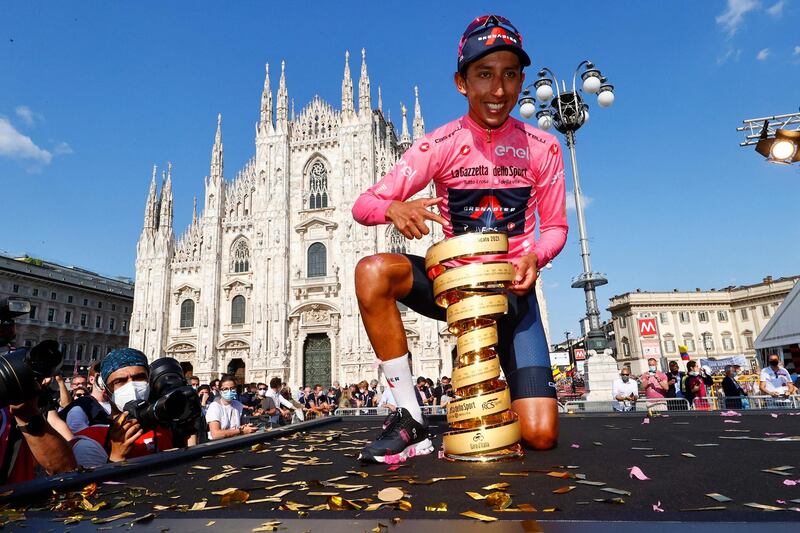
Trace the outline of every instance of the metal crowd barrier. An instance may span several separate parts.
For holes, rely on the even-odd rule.
[[[334,414],[337,416],[347,417],[358,416],[385,416],[389,414],[389,409],[385,407],[372,407],[370,408],[340,408],[336,410]],[[422,406],[421,409],[423,414],[427,416],[436,415],[446,415],[446,406]]]
[[[800,399],[797,395],[785,397],[774,397],[766,395],[754,395],[756,396],[734,397],[699,397],[694,399],[693,406],[694,410],[709,410],[713,411],[722,410],[764,410],[787,409],[795,409],[800,408]]]
[[[569,401],[564,404],[564,411],[569,414],[578,413],[600,413],[620,411],[622,410],[629,411],[647,412],[652,411],[687,411],[690,409],[689,402],[683,398],[674,398],[650,399],[642,398],[635,402],[627,402],[629,409],[620,409],[618,402],[613,400],[603,401]]]

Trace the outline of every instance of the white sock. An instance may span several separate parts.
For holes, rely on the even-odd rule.
[[[404,355],[387,361],[383,361],[381,365],[389,387],[398,407],[402,407],[406,409],[416,421],[423,424],[423,419],[420,407],[417,402],[416,394],[414,390],[414,384],[409,363],[409,354]]]

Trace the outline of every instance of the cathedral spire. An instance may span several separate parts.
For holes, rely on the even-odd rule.
[[[342,100],[341,109],[343,114],[350,115],[354,110],[354,93],[353,84],[350,71],[349,62],[349,51],[346,51],[345,56],[344,74],[342,84]]]
[[[425,128],[420,105],[418,87],[416,86],[414,87],[415,97],[415,103],[413,125],[413,140],[415,141],[425,135]]]
[[[159,225],[159,230],[163,229],[170,233],[173,225],[173,199],[171,175],[172,164],[168,161],[168,167],[166,172],[164,175],[164,180],[161,193],[159,213],[160,220]]]
[[[408,130],[407,109],[405,105],[401,101],[402,125],[400,141],[400,144],[406,148],[411,145],[411,137]]]
[[[276,112],[276,128],[284,132],[288,131],[288,92],[286,87],[285,72],[285,61],[281,61],[281,74],[279,83],[279,87],[277,95]]]
[[[371,105],[370,82],[367,72],[366,57],[366,53],[364,48],[362,48],[362,54],[361,73],[359,83],[359,115],[365,115],[371,113]]]
[[[259,131],[268,132],[273,128],[272,115],[273,101],[269,75],[269,63],[267,63],[265,69],[265,76],[264,87],[262,93]]]
[[[193,201],[193,211],[192,224],[196,224],[198,219],[197,212],[197,197],[195,194]]]
[[[382,112],[382,98],[381,87],[379,84],[378,88],[377,105],[378,110]]]
[[[295,101],[293,97],[291,100],[291,107],[290,120],[293,121],[295,120]]]
[[[153,167],[151,182],[145,210],[144,221],[144,229],[156,229],[158,220],[155,218],[157,198],[156,193],[157,186],[156,183],[157,167],[155,164]]]
[[[210,172],[210,177],[215,178],[221,178],[223,175],[223,169],[224,165],[223,160],[223,149],[221,127],[221,113],[219,113],[217,119],[217,126],[214,145],[212,149],[212,156]]]

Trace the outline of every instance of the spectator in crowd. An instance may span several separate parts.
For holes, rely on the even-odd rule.
[[[372,379],[370,382],[370,390],[375,398],[379,398],[380,397],[380,393],[378,389],[378,387],[379,383],[377,379]]]
[[[334,388],[336,399],[336,405],[341,405],[341,399],[343,391],[343,390],[338,381],[334,381],[332,385],[333,390]]]
[[[279,422],[282,424],[288,423],[291,419],[291,415],[295,408],[290,399],[285,397],[280,391],[285,390],[281,387],[284,385],[279,377],[275,377],[270,380],[269,389],[266,393],[266,396],[271,398],[280,414]]]
[[[312,390],[310,386],[303,386],[297,399],[297,402],[304,406],[306,405],[308,399],[312,397]]]
[[[189,385],[196,391],[198,391],[200,386],[200,381],[199,377],[195,376],[190,376],[188,380]]]
[[[338,408],[338,399],[336,390],[333,386],[328,389],[327,396],[327,402],[330,407],[330,411],[333,412]]]
[[[447,406],[449,402],[455,398],[455,394],[452,385],[449,383],[442,385],[442,395],[439,400],[439,405],[443,406]]]
[[[330,406],[327,400],[327,396],[323,389],[322,385],[316,384],[311,394],[307,396],[304,408],[306,413],[306,419],[327,415],[330,411]],[[307,415],[312,412],[311,416]]]
[[[210,389],[211,395],[213,400],[219,399],[221,397],[220,390],[220,379],[215,379],[210,382]]]
[[[269,389],[265,383],[257,383],[257,397],[259,400],[259,405],[255,413],[257,416],[266,417],[270,428],[278,426],[280,423],[281,413],[272,396],[267,395]]]
[[[376,407],[378,399],[373,391],[369,389],[369,385],[366,380],[362,380],[358,385],[355,395],[356,401],[356,407]]]
[[[357,407],[359,390],[357,384],[352,384],[347,387],[346,393],[347,392],[349,397],[348,399],[350,408],[354,408]]]
[[[743,398],[747,396],[747,394],[743,389],[736,379],[737,373],[732,365],[725,365],[724,370],[725,376],[722,381],[722,386],[725,397],[725,405],[726,409],[743,409]]]
[[[668,389],[666,397],[669,398],[684,398],[683,394],[681,390],[681,383],[685,373],[679,370],[679,366],[677,361],[669,361],[669,371],[667,375]]]
[[[96,362],[89,369],[89,382],[92,386],[89,394],[74,400],[65,408],[59,412],[59,416],[64,420],[72,433],[77,433],[87,427],[99,424],[108,426],[111,422],[111,403],[106,396],[104,389],[98,386],[96,382],[100,369],[100,362]]]
[[[210,404],[214,402],[213,394],[211,391],[210,385],[204,384],[198,387],[198,395],[200,399],[200,403],[203,416],[205,415]]]
[[[397,406],[396,401],[392,392],[392,387],[386,387],[383,392],[378,402],[378,407],[383,408],[388,408],[392,412],[396,411]]]
[[[669,390],[669,385],[667,375],[658,369],[656,358],[648,358],[648,370],[640,376],[640,382],[643,386],[647,402],[648,409],[659,410],[665,410],[667,407],[665,399]]]
[[[437,405],[444,405],[442,402],[442,397],[444,393],[444,387],[450,384],[450,379],[448,376],[444,376],[439,380],[439,384],[433,389],[434,403]]]
[[[789,407],[790,403],[786,401],[787,397],[796,393],[797,389],[792,381],[788,371],[780,366],[781,361],[779,354],[773,353],[768,356],[767,360],[768,366],[760,371],[759,386],[761,394],[771,396],[770,401],[768,405],[776,407]]]
[[[68,388],[64,379],[61,375],[56,375],[54,379],[58,387],[59,394],[58,405],[61,409],[66,408],[73,400],[73,393],[76,388],[81,388],[86,389],[88,384],[87,378],[80,374],[76,374],[71,379],[69,388]]]
[[[432,405],[433,399],[426,378],[421,376],[417,378],[416,387],[417,400],[419,405],[422,406]]]
[[[620,372],[620,378],[615,379],[612,385],[612,395],[615,401],[613,407],[614,411],[626,412],[635,410],[635,406],[639,396],[639,390],[637,382],[631,379],[631,372],[630,367],[624,366]]]
[[[707,387],[713,383],[710,371],[707,367],[698,370],[696,361],[689,361],[687,364],[687,375],[684,381],[685,385],[683,392],[692,407],[698,410],[708,410],[710,407],[706,399],[707,395]]]
[[[241,417],[243,405],[236,398],[236,383],[233,376],[224,376],[220,381],[220,388],[221,398],[213,402],[208,408],[206,414],[206,419],[209,429],[209,439],[214,440],[241,435],[251,434],[258,429],[251,424],[241,424]]]

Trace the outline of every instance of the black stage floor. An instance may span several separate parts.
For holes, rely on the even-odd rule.
[[[212,522],[231,531],[250,530],[275,519],[288,531],[368,531],[385,523],[392,531],[458,528],[460,532],[474,531],[562,531],[589,528],[594,531],[647,528],[658,531],[709,531],[723,527],[731,530],[796,529],[800,513],[800,413],[782,412],[726,416],[715,413],[667,413],[647,419],[644,415],[563,415],[559,447],[551,451],[527,453],[523,460],[490,464],[447,463],[434,454],[414,459],[392,472],[384,465],[361,465],[354,458],[363,441],[372,438],[381,420],[367,417],[325,421],[301,433],[247,436],[209,447],[161,454],[162,464],[132,462],[129,466],[105,468],[78,478],[66,475],[46,485],[40,481],[2,495],[12,508],[24,509],[28,527],[64,528],[58,521],[81,514],[83,520],[65,527],[86,531],[121,526],[144,516],[134,527],[138,530],[194,531]],[[90,504],[105,502],[108,508],[95,512],[79,510],[50,511],[63,496],[50,498],[53,486],[82,487],[92,480],[97,482],[97,492],[87,499]],[[482,488],[505,483],[513,509],[519,506],[528,511],[498,511],[468,495],[469,491],[484,496],[499,489]],[[378,503],[377,491],[394,486],[404,490],[406,504],[366,510],[370,502]],[[223,502],[225,488],[248,492],[249,503]],[[504,522],[482,523],[461,516],[469,510]],[[329,510],[327,505],[351,507],[326,494],[335,493],[361,509]],[[122,514],[132,513],[107,524],[91,523],[90,519]],[[433,420],[430,431],[438,436],[446,427],[445,420]],[[649,480],[631,478],[632,467],[637,467]],[[452,527],[451,519],[471,520]],[[465,479],[430,480],[465,475]],[[775,512],[747,505],[770,506]],[[187,510],[202,505],[211,509]]]

